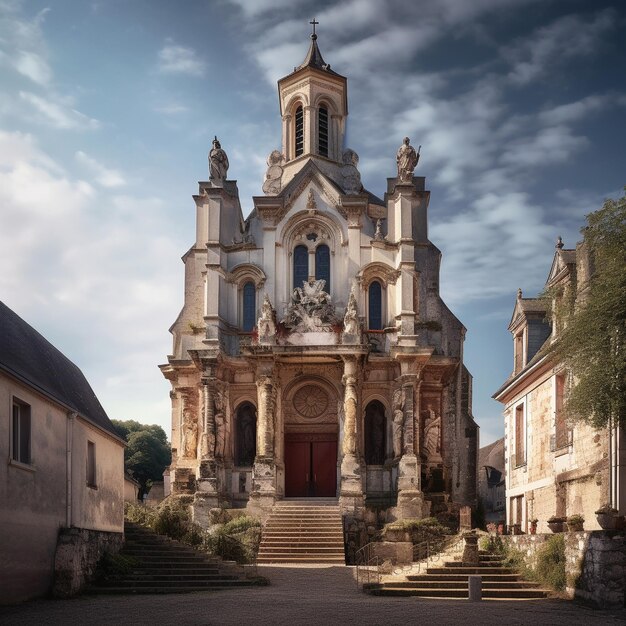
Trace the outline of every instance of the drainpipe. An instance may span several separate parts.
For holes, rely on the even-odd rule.
[[[68,412],[67,416],[68,418],[66,432],[66,527],[69,528],[72,526],[72,458],[73,436],[74,421],[77,416],[77,412]]]

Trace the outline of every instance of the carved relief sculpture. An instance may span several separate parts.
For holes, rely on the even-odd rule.
[[[411,182],[414,170],[419,160],[419,149],[417,153],[414,148],[410,144],[410,139],[405,137],[402,145],[398,150],[396,160],[397,160],[398,180],[401,182]]]
[[[341,173],[343,181],[343,188],[346,194],[351,195],[357,194],[361,192],[363,187],[361,181],[361,176],[357,168],[359,158],[356,152],[351,149],[346,149],[342,155],[342,164]]]
[[[404,401],[402,389],[397,389],[393,394],[393,453],[395,459],[400,458],[402,453],[404,418]]]
[[[442,463],[441,450],[441,416],[433,409],[432,404],[429,403],[426,410],[422,411],[422,416],[424,427],[422,441],[422,452],[425,460],[429,463]]]
[[[344,403],[344,435],[342,445],[342,450],[345,455],[352,455],[356,454],[356,428],[357,406],[356,383],[356,378],[352,376],[344,376],[343,382],[345,386]]]
[[[283,321],[285,326],[296,332],[326,331],[332,332],[332,324],[336,323],[335,310],[332,304],[330,295],[324,291],[325,281],[321,279],[317,280],[303,281],[303,286],[294,289],[286,315]]]
[[[198,430],[197,420],[190,402],[189,397],[190,393],[184,393],[182,396],[183,403],[182,414],[182,440],[183,456],[186,458],[197,458]]]
[[[360,334],[360,326],[358,317],[356,297],[352,289],[346,309],[343,322],[343,330],[342,339],[344,343],[351,343],[351,340],[358,339]]]
[[[226,424],[224,410],[224,396],[222,392],[216,391],[214,395],[215,415],[214,413],[215,425],[215,458],[219,459],[223,459],[225,455],[226,429]]]
[[[212,148],[209,154],[209,180],[214,184],[212,186],[221,187],[226,179],[229,163],[227,156],[216,136],[215,137],[212,143]]]

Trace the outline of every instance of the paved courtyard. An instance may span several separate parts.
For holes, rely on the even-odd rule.
[[[518,624],[531,624],[535,626],[588,624],[611,624],[626,623],[626,611],[597,611],[561,600],[471,603],[458,600],[439,601],[414,598],[380,598],[368,596],[357,590],[352,568],[332,566],[264,566],[258,571],[272,581],[270,586],[211,592],[162,596],[85,596],[69,600],[40,600],[13,607],[0,607],[0,625],[61,625],[78,626],[87,625],[123,624],[160,626],[169,624],[244,625],[271,625],[356,624],[360,626],[394,624],[444,625],[495,624],[503,626]]]

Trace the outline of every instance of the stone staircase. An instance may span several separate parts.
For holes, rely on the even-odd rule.
[[[129,522],[125,522],[125,544],[120,554],[132,558],[136,563],[128,573],[95,583],[86,590],[90,593],[105,594],[152,594],[179,593],[228,588],[255,584],[254,580],[247,579],[242,568],[233,562],[227,562],[198,551],[186,545],[157,534],[146,528]]]
[[[342,514],[334,498],[297,501],[282,501],[275,505],[263,530],[257,562],[261,564],[276,563],[317,563],[345,565],[345,557]]]
[[[427,567],[426,573],[407,575],[404,580],[390,581],[366,585],[363,590],[373,595],[388,596],[418,596],[432,598],[468,598],[468,575],[480,575],[482,579],[482,599],[507,600],[532,599],[547,598],[549,592],[539,587],[536,583],[522,580],[520,574],[513,568],[504,566],[501,556],[491,554],[481,551],[479,555],[480,564],[470,564],[457,561],[448,561],[439,567]]]

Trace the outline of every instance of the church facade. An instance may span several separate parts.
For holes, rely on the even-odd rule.
[[[174,350],[160,370],[171,383],[173,456],[170,470],[172,493],[193,495],[195,519],[207,525],[209,509],[219,506],[244,506],[264,516],[282,498],[337,498],[346,517],[361,521],[368,506],[387,509],[387,519],[418,517],[476,502],[477,426],[471,414],[471,377],[463,363],[464,327],[439,297],[440,252],[428,238],[428,196],[424,178],[412,175],[419,157],[406,137],[389,169],[398,173],[388,180],[383,199],[362,188],[356,152],[343,146],[348,112],[347,80],[324,62],[314,34],[304,63],[278,82],[283,147],[270,153],[261,195],[255,197],[252,213],[244,220],[235,181],[227,179],[228,159],[216,137],[209,158],[210,176],[196,194],[196,240],[185,256],[185,297],[183,309],[171,328]]]

